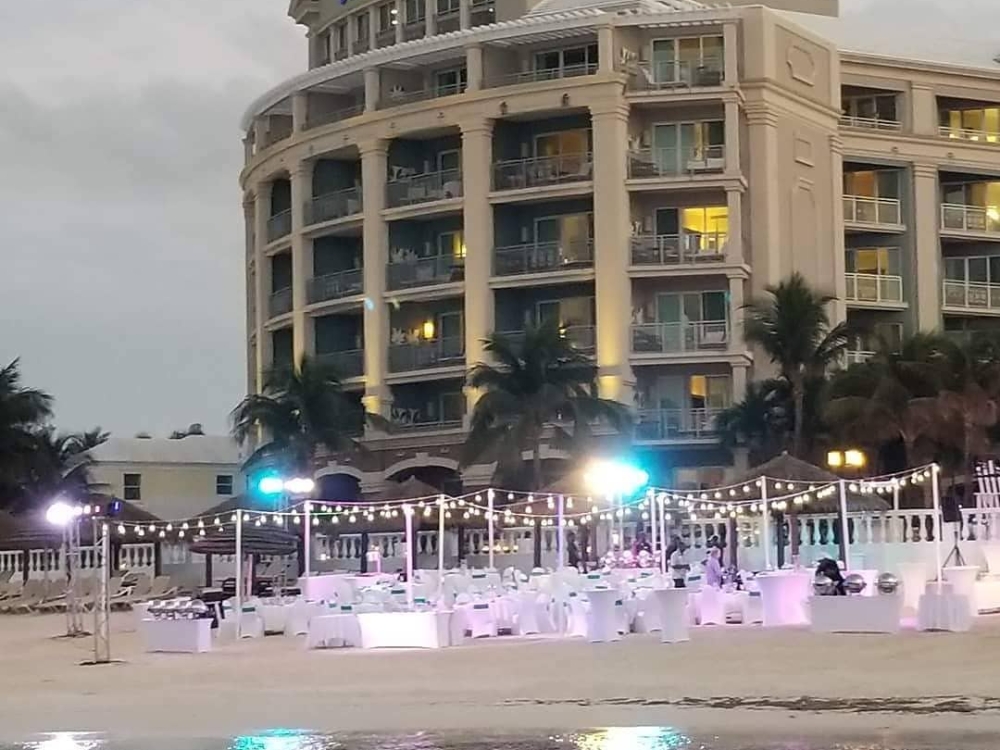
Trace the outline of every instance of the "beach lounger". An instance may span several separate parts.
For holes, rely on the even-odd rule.
[[[34,589],[34,593],[30,592],[24,595],[18,600],[11,603],[7,611],[14,613],[30,613],[34,611],[36,607],[51,597],[53,589],[53,583],[48,581],[38,581],[38,586]],[[28,591],[29,587],[26,585],[25,589]]]
[[[145,601],[171,598],[177,595],[178,591],[178,587],[173,585],[170,576],[162,575],[154,578],[149,592],[145,599]]]
[[[24,601],[32,601],[37,600],[41,592],[42,584],[41,580],[32,579],[25,583],[20,594],[0,602],[0,612],[11,612]]]

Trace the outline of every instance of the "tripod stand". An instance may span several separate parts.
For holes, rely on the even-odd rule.
[[[965,559],[960,549],[959,542],[963,525],[963,521],[961,513],[959,513],[958,520],[954,525],[953,532],[953,544],[951,549],[942,566],[947,567],[953,564],[959,567],[964,567],[966,563]]]

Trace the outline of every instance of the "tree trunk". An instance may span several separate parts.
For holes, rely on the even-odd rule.
[[[540,490],[542,486],[542,465],[540,451],[540,438],[535,437],[532,454],[532,489],[536,492]],[[535,518],[533,524],[533,564],[535,568],[541,568],[542,553],[541,532],[540,519]]]

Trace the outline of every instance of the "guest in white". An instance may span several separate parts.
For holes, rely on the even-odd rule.
[[[669,564],[675,588],[682,588],[686,587],[686,581],[690,566],[686,556],[687,546],[682,540],[676,540],[676,547],[669,558]]]

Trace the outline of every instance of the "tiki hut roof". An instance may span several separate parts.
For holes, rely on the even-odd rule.
[[[41,509],[15,516],[4,514],[0,517],[0,549],[23,549],[57,547],[62,543],[62,531],[49,523],[45,517],[45,510]],[[121,508],[113,520],[125,523],[155,523],[163,520],[153,514],[129,502],[106,495],[92,494],[87,496],[84,503],[99,507],[101,514],[113,500],[121,503]],[[93,541],[92,524],[86,520],[97,516],[84,517],[80,527],[80,535],[82,543],[89,544]]]
[[[382,491],[370,501],[385,503],[393,503],[413,499],[424,499],[435,498],[442,494],[448,495],[440,490],[414,477],[410,477],[402,482],[387,482]]]
[[[241,543],[244,554],[277,555],[288,555],[294,553],[298,546],[298,536],[292,531],[277,525],[262,524],[258,526],[247,521],[243,526]],[[200,554],[230,555],[236,554],[236,528],[228,524],[220,532],[206,526],[204,536],[196,536],[192,538],[189,546],[191,551]]]

